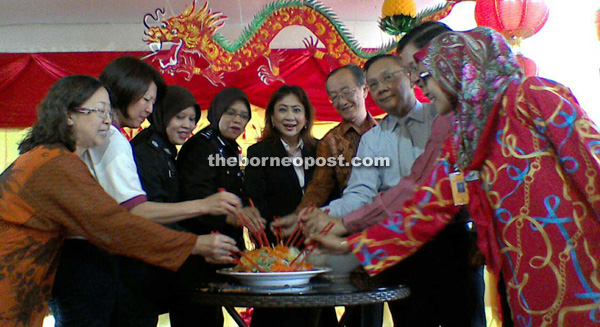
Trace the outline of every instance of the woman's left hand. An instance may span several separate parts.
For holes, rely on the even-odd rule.
[[[248,227],[252,231],[259,231],[265,229],[266,221],[265,219],[261,217],[259,210],[253,207],[242,207],[236,216],[227,215],[227,223],[236,226],[244,226]],[[244,217],[240,217],[241,214]]]

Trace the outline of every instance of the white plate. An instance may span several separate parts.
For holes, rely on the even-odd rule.
[[[308,284],[311,278],[319,274],[327,272],[331,270],[330,268],[317,268],[312,270],[306,271],[280,272],[246,272],[232,271],[231,268],[227,268],[216,271],[221,274],[231,276],[239,280],[243,284],[252,286],[267,287],[283,287],[288,286],[290,287],[304,285]]]

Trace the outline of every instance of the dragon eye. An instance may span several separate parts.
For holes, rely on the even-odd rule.
[[[160,24],[161,29],[162,28],[166,28],[167,27],[166,22],[165,24],[164,22]]]
[[[175,29],[174,28],[171,32],[171,34],[176,35],[178,34],[178,31]]]

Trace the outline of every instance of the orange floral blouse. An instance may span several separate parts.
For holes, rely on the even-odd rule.
[[[127,255],[175,271],[191,253],[197,238],[192,234],[175,232],[145,219],[131,214],[119,205],[106,193],[92,176],[83,162],[77,155],[60,146],[39,146],[22,155],[0,175],[0,326],[41,326],[47,311],[47,304],[56,269],[61,246],[67,233],[84,236],[92,243],[115,254]]]

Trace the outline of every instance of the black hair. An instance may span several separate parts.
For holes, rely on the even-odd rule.
[[[397,48],[397,53],[400,54],[405,47],[409,44],[414,44],[417,49],[421,49],[437,36],[447,32],[452,31],[446,24],[440,22],[434,21],[427,21],[415,27],[408,32],[402,37],[398,43]]]
[[[390,58],[394,60],[400,64],[401,66],[401,62],[400,58],[394,55],[390,54],[381,54],[375,56],[371,58],[364,63],[363,69],[365,73],[368,72],[369,68],[376,62],[382,59]]]
[[[302,129],[300,133],[300,137],[306,145],[316,146],[316,141],[311,135],[315,117],[315,111],[305,90],[298,86],[294,85],[283,85],[273,93],[267,106],[265,113],[265,126],[262,135],[262,140],[278,140],[281,138],[281,134],[277,129],[273,127],[273,118],[276,103],[284,97],[291,94],[295,96],[304,107],[306,122],[305,128]]]
[[[68,125],[67,121],[68,117],[68,111],[80,106],[93,96],[103,85],[99,80],[93,77],[85,75],[73,75],[62,78],[53,84],[45,97],[38,106],[37,113],[37,120],[30,131],[21,142],[18,147],[20,155],[40,145],[61,144],[71,151],[75,151],[76,147],[76,141],[72,132],[72,127]]]
[[[354,64],[350,64],[338,68],[329,73],[329,74],[326,79],[325,84],[327,83],[327,82],[332,76],[341,71],[346,70],[350,71],[357,85],[358,86],[362,86],[366,84],[366,80],[365,73],[360,67]]]
[[[129,56],[124,56],[114,60],[105,67],[99,78],[105,85],[109,92],[112,107],[117,109],[122,113],[124,117],[128,118],[127,107],[142,98],[147,91],[150,84],[154,82],[157,87],[156,103],[160,102],[165,93],[166,88],[166,84],[161,74],[153,67],[140,59]]]

